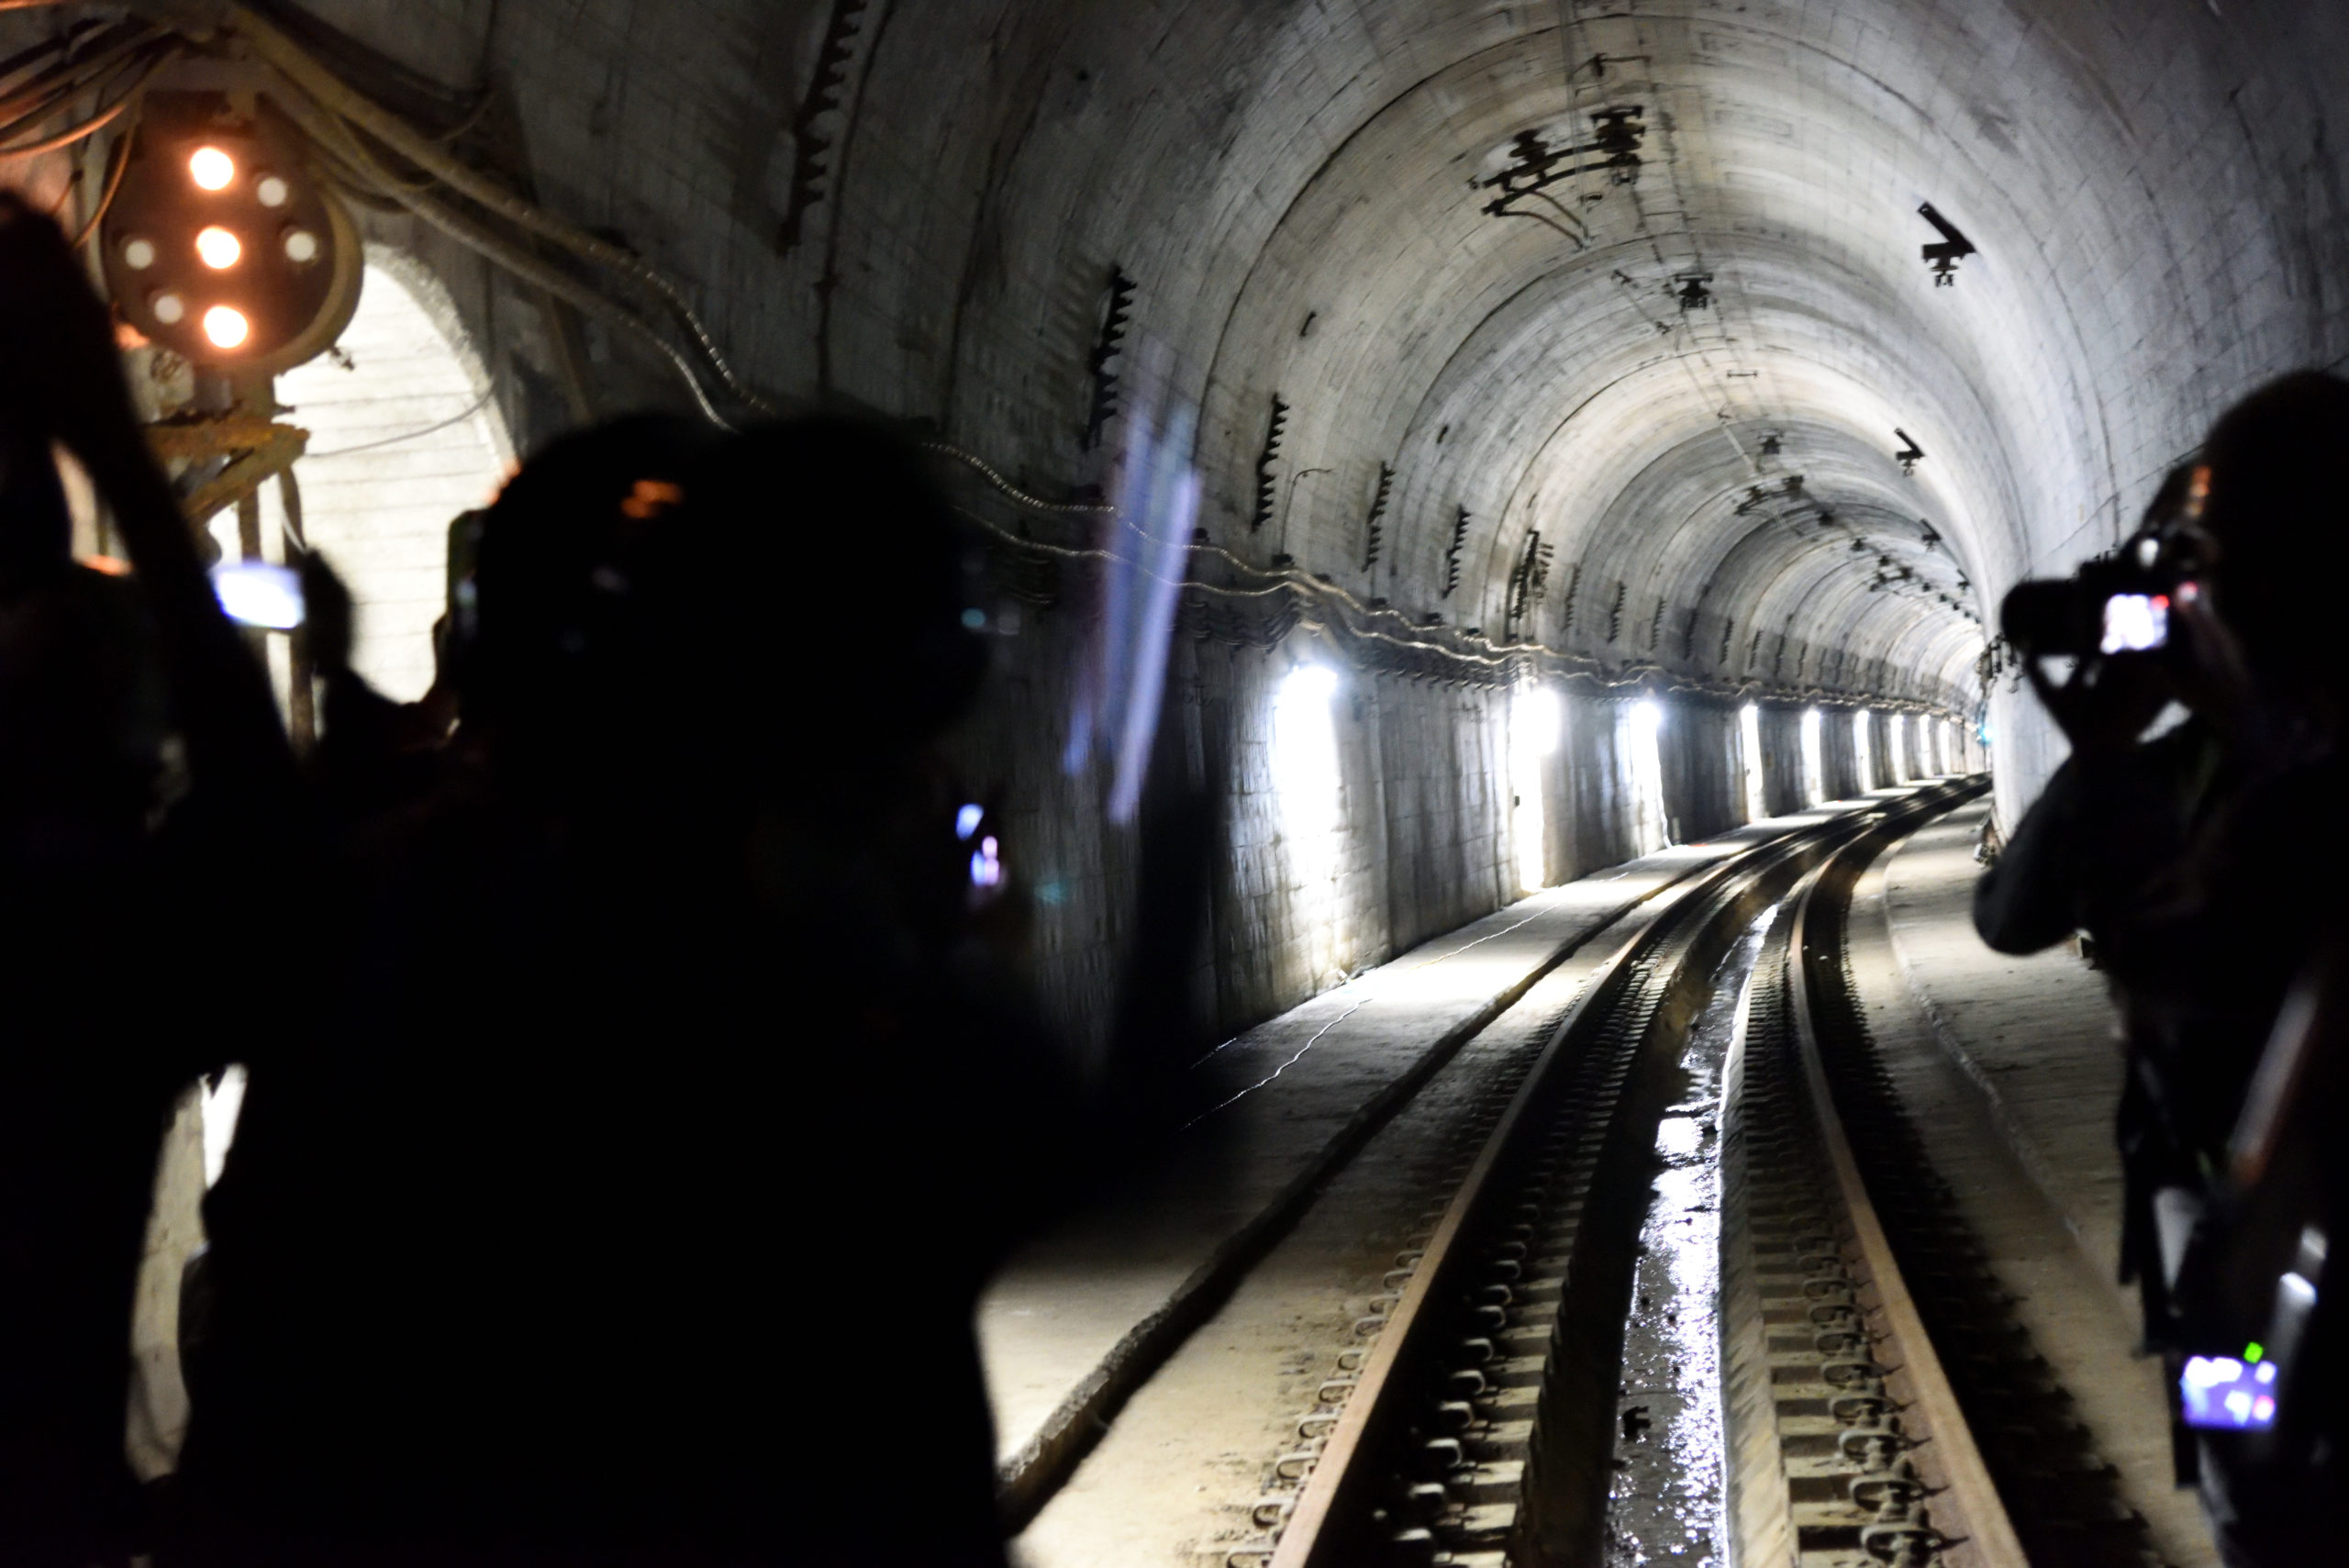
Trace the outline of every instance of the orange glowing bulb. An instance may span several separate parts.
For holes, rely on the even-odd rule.
[[[204,330],[208,340],[219,349],[234,349],[242,345],[250,335],[250,322],[243,313],[226,306],[216,306],[206,311],[203,319]]]
[[[194,183],[203,190],[214,192],[224,190],[233,182],[238,168],[230,154],[217,147],[206,146],[196,150],[190,159],[189,171]]]
[[[205,264],[216,270],[223,270],[235,266],[241,258],[242,247],[239,239],[229,230],[217,226],[205,228],[196,236],[195,248]]]

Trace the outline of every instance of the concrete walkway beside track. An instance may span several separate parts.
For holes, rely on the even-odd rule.
[[[1196,1328],[1413,1091],[1554,968],[1636,905],[1719,859],[1858,804],[1842,802],[1670,850],[1528,897],[1367,973],[1225,1043],[1206,1062],[1229,1097],[1182,1134],[1171,1161],[1145,1187],[1114,1193],[1017,1256],[981,1297],[976,1324],[996,1426],[1001,1484],[1015,1512],[1030,1509],[1112,1413]]]

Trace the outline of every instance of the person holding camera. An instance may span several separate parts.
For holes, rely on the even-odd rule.
[[[206,999],[234,969],[237,944],[266,941],[265,902],[281,885],[295,775],[264,672],[220,609],[184,517],[135,416],[109,315],[56,224],[9,193],[0,195],[0,984],[7,1005],[0,1102],[0,1564],[58,1568],[121,1562],[144,1546],[141,1500],[125,1458],[132,1304],[161,1132],[176,1089],[217,1061],[227,1029]],[[54,451],[67,450],[91,477],[129,558],[128,574],[77,563]],[[166,768],[166,740],[175,740],[181,767]]]
[[[2332,465],[2349,444],[2349,381],[2309,372],[2265,386],[2228,412],[2122,554],[2064,584],[2024,584],[2010,595],[2001,620],[2076,751],[2019,828],[2008,854],[1977,888],[1976,929],[2001,951],[2034,951],[2077,927],[2090,936],[2121,1010],[2129,1064],[2118,1126],[2126,1183],[2122,1266],[2141,1283],[2149,1343],[2165,1350],[2174,1375],[2181,1480],[2197,1477],[2230,1561],[2247,1564],[2298,1560],[2320,1526],[2308,1501],[2330,1491],[2340,1422],[2322,1259],[2343,1185],[2343,1158],[2321,1137],[2339,1102],[2332,1039],[2340,901],[2349,854],[2333,817],[2349,793],[2349,667],[2331,601],[2349,562],[2349,498]],[[2154,740],[2140,739],[2157,711],[2174,700],[2191,717]],[[2059,654],[2077,660],[2065,684],[2048,682],[2038,661]]]

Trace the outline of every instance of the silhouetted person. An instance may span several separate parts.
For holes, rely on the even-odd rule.
[[[967,630],[950,517],[902,444],[858,425],[818,421],[759,430],[719,446],[698,428],[640,417],[563,439],[531,460],[490,512],[480,541],[476,618],[451,638],[463,718],[429,790],[349,826],[313,928],[328,933],[330,1003],[310,1029],[257,1052],[237,1143],[207,1204],[215,1309],[184,1472],[193,1514],[186,1560],[227,1564],[999,1562],[988,1428],[969,1320],[979,1281],[1032,1219],[1070,1099],[1015,976],[969,934],[968,849],[930,743],[974,693],[984,659]]]
[[[132,416],[108,317],[52,223],[0,195],[0,1562],[72,1566],[121,1559],[137,1542],[136,1496],[124,1457],[132,1295],[164,1111],[225,1025],[202,1014],[228,950],[217,940],[253,910],[231,874],[264,874],[267,851],[250,832],[284,811],[291,773],[263,675],[217,607],[178,507]],[[70,446],[111,508],[137,574],[120,579],[75,564],[50,440]],[[177,734],[186,766],[169,813],[158,793],[166,731]]]
[[[2337,465],[2349,442],[2349,383],[2310,372],[2272,384],[2231,409],[2211,430],[2173,532],[2190,570],[2173,598],[2174,649],[2157,662],[2141,656],[2106,695],[2075,689],[2050,701],[2079,750],[2015,840],[2038,851],[1987,883],[1976,913],[1987,937],[2018,950],[2052,940],[2052,923],[2016,919],[2015,880],[2068,854],[2124,1019],[2130,1073],[2120,1129],[2128,1187],[2124,1260],[2143,1275],[2150,1339],[2170,1348],[2173,1375],[2183,1353],[2233,1354],[2267,1335],[2281,1262],[2250,1278],[2242,1243],[2254,1232],[2338,1234],[2349,1189],[2349,1157],[2336,1134],[2301,1151],[2312,1173],[2307,1188],[2244,1190],[2232,1174],[2247,1090],[2296,978],[2322,981],[2336,955],[2349,854],[2336,824],[2349,792],[2349,649],[2340,635],[2339,589],[2349,577],[2349,495]],[[2181,1450],[2185,1473],[2199,1465],[2206,1500],[2232,1562],[2297,1562],[2331,1539],[2319,1502],[2335,1491],[2343,1426],[2337,1329],[2312,1334],[2288,1372],[2297,1379],[2276,1436],[2203,1431]],[[2132,747],[2152,687],[2176,697],[2195,715],[2185,739]],[[2340,1074],[2317,1071],[2299,1092],[2325,1097],[2299,1125],[2338,1129]],[[2317,1299],[2333,1301],[2338,1268],[2323,1267]]]

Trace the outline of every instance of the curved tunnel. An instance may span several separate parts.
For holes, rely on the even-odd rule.
[[[1080,0],[303,1],[306,33],[387,100],[451,106],[485,92],[506,169],[569,222],[613,237],[677,280],[742,379],[779,407],[844,404],[909,422],[1040,501],[1082,507],[1113,483],[1120,421],[1140,403],[1196,406],[1202,527],[1230,563],[1193,569],[1227,584],[1315,579],[1473,673],[1521,646],[1571,676],[1564,753],[1539,772],[1545,849],[1528,861],[1508,751],[1508,680],[1428,667],[1364,669],[1339,707],[1343,804],[1325,894],[1284,862],[1269,695],[1317,626],[1181,641],[1157,770],[1218,792],[1229,828],[1209,989],[1226,1023],[1253,1018],[1516,895],[1525,864],[1560,881],[1640,849],[1620,790],[1622,697],[1685,697],[1664,728],[1666,812],[1676,837],[1742,820],[1737,706],[1763,706],[1768,808],[1801,804],[1799,710],[1836,711],[1828,791],[1963,759],[1885,756],[1896,710],[1983,728],[2010,816],[2054,765],[2059,744],[2006,680],[1983,688],[1985,626],[2009,584],[2111,547],[2221,406],[2268,376],[2349,350],[2342,168],[2327,124],[2349,68],[2349,14],[2213,0],[1812,1],[1166,0],[1145,7]],[[1071,1018],[1105,988],[1133,868],[1122,830],[1099,819],[1100,777],[1059,768],[1083,620],[1074,587],[1010,598],[1041,613],[1000,640],[996,689],[957,755],[1002,798],[1038,888],[1046,981]],[[533,441],[582,417],[685,397],[663,364],[625,339],[578,323],[406,218],[373,215],[370,237],[432,259],[484,350],[509,426]],[[1090,514],[1021,507],[972,473],[975,507],[1016,533],[1081,547]],[[791,584],[781,594],[886,594],[880,540],[874,585]]]

